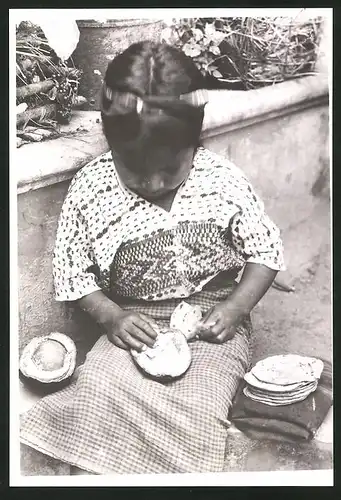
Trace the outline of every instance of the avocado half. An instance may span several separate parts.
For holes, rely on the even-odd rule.
[[[35,381],[44,384],[56,384],[68,380],[72,375],[76,366],[76,347],[73,341],[69,336],[58,332],[54,332],[46,336],[36,337],[32,339],[24,349],[20,358],[19,367],[21,373],[25,379]]]

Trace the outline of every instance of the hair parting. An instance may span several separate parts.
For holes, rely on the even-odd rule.
[[[203,77],[193,61],[182,52],[164,43],[159,44],[147,41],[134,44],[117,56],[109,63],[104,82],[101,97],[101,110],[103,129],[109,145],[117,153],[124,158],[126,151],[136,150],[136,154],[146,155],[147,148],[168,147],[178,150],[198,145],[204,116],[204,108],[207,101]]]

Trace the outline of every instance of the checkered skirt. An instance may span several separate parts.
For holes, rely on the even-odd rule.
[[[88,355],[77,379],[67,387],[42,399],[21,418],[21,441],[45,454],[96,474],[131,473],[161,473],[218,472],[223,470],[227,435],[229,409],[238,386],[250,363],[250,342],[251,324],[248,318],[240,325],[234,338],[221,345],[200,341],[191,342],[192,363],[185,375],[178,379],[167,382],[156,381],[143,374],[133,361],[130,353],[117,347],[108,341],[105,335],[101,336]],[[176,303],[156,303],[148,305],[133,305],[134,309],[151,315],[161,323],[167,321]],[[229,295],[231,288],[223,290],[201,292],[187,302],[199,304],[204,311]]]

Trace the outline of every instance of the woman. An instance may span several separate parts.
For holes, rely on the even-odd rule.
[[[131,46],[109,64],[102,91],[102,123],[110,150],[80,170],[71,183],[60,217],[54,259],[56,300],[75,301],[101,326],[103,334],[88,354],[77,381],[65,389],[43,399],[24,418],[21,431],[22,442],[47,454],[95,474],[121,473],[218,472],[223,471],[229,412],[234,394],[250,363],[251,322],[248,315],[270,286],[278,271],[284,268],[282,246],[278,230],[264,212],[263,205],[242,172],[227,160],[204,149],[199,143],[206,102],[203,77],[191,59],[171,46],[143,42]],[[184,376],[167,383],[156,381],[143,374],[134,363],[129,351],[154,345],[158,325],[168,324],[172,311],[183,300],[201,307],[204,317],[197,331],[197,340],[191,344],[192,364]],[[239,284],[235,279],[244,266],[244,270]]]

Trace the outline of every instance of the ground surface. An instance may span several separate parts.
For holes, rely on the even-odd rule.
[[[323,202],[317,206],[312,219],[304,222],[300,227],[292,231],[286,242],[286,259],[289,264],[287,272],[279,276],[295,287],[295,293],[288,293],[271,288],[253,312],[254,342],[253,362],[271,355],[290,353],[319,357],[332,361],[331,304],[331,268],[329,214],[329,205]],[[232,433],[227,441],[226,471],[312,470],[333,468],[332,445],[315,441],[302,444],[281,443],[270,441],[250,439],[242,433]]]
[[[254,361],[273,354],[295,353],[320,357],[332,360],[331,305],[331,248],[329,224],[329,214],[326,206],[321,204],[316,211],[316,218],[313,222],[307,221],[300,229],[300,234],[293,232],[292,237],[293,241],[287,241],[288,253],[287,251],[288,270],[283,275],[284,279],[288,279],[288,283],[294,285],[295,293],[287,293],[271,288],[255,309],[253,315],[254,333]],[[291,254],[297,251],[296,261],[290,269]]]
[[[258,305],[253,314],[254,332],[254,362],[269,355],[292,353],[321,357],[328,360],[332,360],[331,309],[331,272],[329,210],[328,203],[321,202],[312,218],[293,230],[287,237],[286,241],[288,269],[280,278],[295,286],[295,293],[288,293],[272,288]],[[315,441],[299,445],[277,442],[252,440],[239,432],[232,432],[227,442],[226,471],[316,470],[332,468],[332,445]],[[42,455],[38,456],[28,448],[22,447],[22,475],[62,475],[70,473],[68,467]]]

